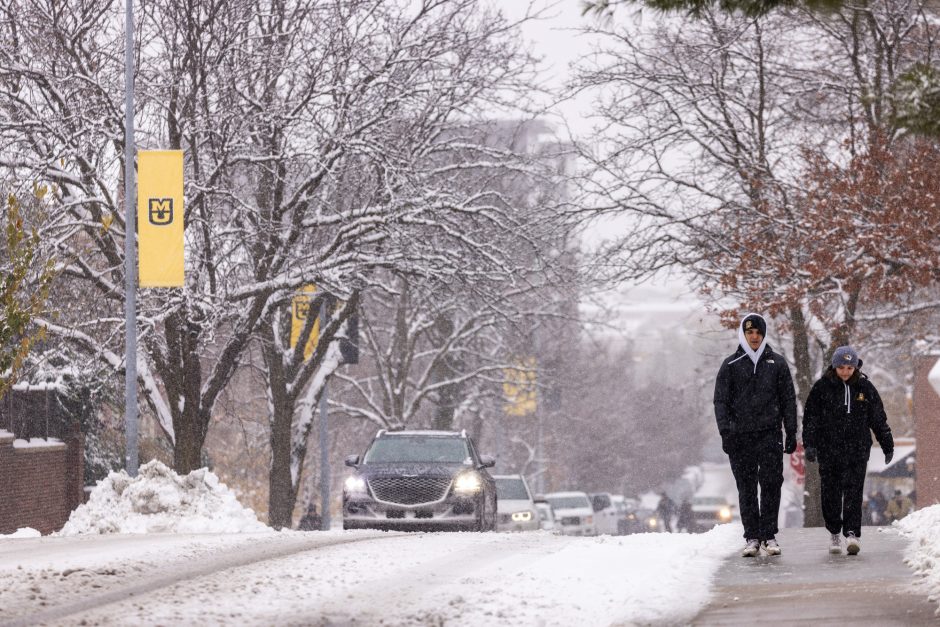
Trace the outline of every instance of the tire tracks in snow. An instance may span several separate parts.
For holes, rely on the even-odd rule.
[[[145,595],[173,585],[207,576],[272,560],[276,560],[324,548],[394,537],[387,532],[376,532],[365,536],[357,533],[355,537],[310,538],[306,537],[271,543],[267,542],[255,547],[240,546],[226,549],[221,554],[205,556],[205,560],[179,567],[177,562],[162,565],[156,568],[175,568],[172,573],[149,577],[147,573],[133,577],[138,581],[128,584],[118,582],[110,590],[81,599],[53,605],[25,615],[3,618],[0,622],[0,627],[21,627],[50,623],[103,607]]]
[[[495,534],[482,536],[489,541],[473,543],[456,551],[437,556],[418,565],[404,566],[401,571],[362,581],[355,595],[325,600],[315,621],[306,615],[310,624],[332,627],[341,627],[378,624],[393,626],[421,626],[460,623],[468,605],[474,606],[484,622],[503,625],[507,618],[480,606],[480,597],[487,597],[486,591],[480,591],[480,585],[493,584],[493,594],[499,594],[499,582],[507,571],[522,576],[539,568],[539,563],[569,546],[560,536],[550,549],[542,542],[533,541],[520,546],[519,540],[528,538],[519,534]],[[356,607],[356,614],[350,615],[349,610],[340,608]]]

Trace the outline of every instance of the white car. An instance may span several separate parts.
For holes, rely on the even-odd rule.
[[[618,535],[620,531],[619,521],[622,515],[622,509],[618,508],[613,494],[607,493],[591,493],[590,496],[594,517],[595,525],[598,534],[605,535]]]
[[[497,494],[497,514],[496,531],[534,531],[540,528],[538,512],[526,482],[522,475],[494,475]]]
[[[556,522],[552,508],[550,504],[542,498],[541,498],[534,501],[539,518],[540,528],[546,531],[556,532],[560,531],[559,526]]]
[[[593,536],[597,534],[593,509],[589,497],[585,492],[577,491],[570,491],[566,492],[557,492],[546,494],[545,498],[552,507],[558,527],[563,535],[572,535]]]
[[[736,508],[724,496],[697,495],[692,498],[691,505],[696,531],[706,531],[719,524],[729,523],[738,518]]]

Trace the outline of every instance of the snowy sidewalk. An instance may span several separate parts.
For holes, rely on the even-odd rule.
[[[935,614],[936,606],[928,601],[926,592],[914,588],[911,569],[903,562],[903,553],[909,541],[890,528],[866,528],[862,532],[862,551],[858,556],[828,555],[827,550],[829,535],[824,528],[783,530],[778,536],[784,553],[779,557],[742,558],[737,556],[727,559],[714,577],[712,602],[690,623],[694,625],[748,625],[763,624],[784,625],[808,624],[819,625],[937,625],[940,620]]]

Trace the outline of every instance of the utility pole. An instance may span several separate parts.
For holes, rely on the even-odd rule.
[[[125,435],[126,445],[125,464],[126,472],[134,478],[138,473],[138,430],[136,365],[137,347],[136,315],[136,192],[134,159],[135,151],[134,118],[134,33],[133,0],[126,0],[125,27],[125,152],[124,179],[125,225],[125,314],[126,336],[125,367]]]
[[[319,434],[320,456],[320,483],[321,505],[321,530],[326,531],[330,529],[330,488],[331,484],[328,447],[328,425],[327,380],[325,377],[319,401]],[[328,299],[324,298],[320,308],[319,317],[320,315],[319,326],[321,337],[326,327],[327,321],[327,303]]]

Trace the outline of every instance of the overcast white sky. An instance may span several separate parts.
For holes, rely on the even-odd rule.
[[[542,60],[542,84],[559,95],[572,74],[571,65],[591,53],[595,40],[593,36],[580,34],[578,30],[592,23],[593,16],[581,16],[581,0],[492,0],[509,19],[523,19],[527,13],[539,15],[539,19],[527,21],[523,26],[523,35],[533,53]],[[667,318],[674,322],[695,318],[694,327],[702,324],[703,305],[695,296],[689,293],[687,281],[674,277],[644,284],[640,286],[622,285],[600,299],[613,311],[613,325],[620,327],[625,335],[640,339],[647,334],[651,320]],[[558,114],[564,117],[572,134],[578,139],[585,140],[590,136],[592,121],[587,117],[592,108],[593,94],[583,93],[577,99],[561,102],[555,108]],[[611,219],[596,227],[597,237],[602,238],[618,226],[619,220]],[[593,305],[584,303],[589,312],[597,311]],[[564,127],[559,123],[559,134],[565,135]],[[706,320],[705,325],[710,327],[714,323]]]
[[[560,94],[570,75],[570,64],[590,52],[590,38],[578,34],[577,30],[593,18],[581,16],[581,0],[493,0],[509,19],[522,19],[527,15],[538,15],[539,19],[527,21],[523,26],[523,34],[534,54],[542,59],[543,73],[543,85]],[[590,110],[590,97],[585,95],[574,101],[561,102],[556,109],[565,117],[576,136],[584,137],[590,129],[590,124],[583,112]]]

